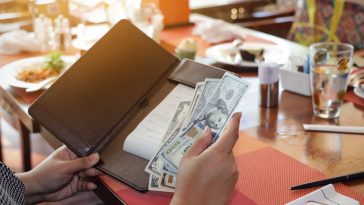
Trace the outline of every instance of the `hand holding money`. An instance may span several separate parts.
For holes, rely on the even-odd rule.
[[[168,192],[174,192],[176,187],[177,173],[180,173],[179,169],[181,161],[187,153],[194,153],[194,157],[200,154],[193,150],[197,149],[201,152],[206,149],[208,145],[215,147],[214,143],[220,139],[220,135],[228,128],[227,124],[228,120],[233,113],[235,108],[242,98],[247,92],[249,86],[248,82],[236,76],[226,72],[221,79],[207,79],[203,82],[197,83],[193,98],[189,102],[189,111],[180,112],[178,107],[173,119],[184,119],[182,120],[172,120],[161,145],[158,152],[151,158],[145,170],[150,174],[148,190]],[[210,170],[205,168],[203,160],[192,160],[195,161],[200,161],[201,165],[194,165],[204,170]],[[209,136],[212,138],[208,140],[204,131],[207,126],[209,129]],[[211,152],[209,147],[206,152],[214,156],[214,151]],[[219,172],[219,168],[213,168],[212,172]],[[201,141],[201,136],[204,136],[205,141]],[[192,144],[194,148],[190,151]],[[189,158],[197,159],[198,158],[190,157]],[[219,146],[215,149],[220,149]],[[220,156],[215,159],[220,159]]]
[[[211,129],[205,129],[204,134],[198,138],[182,159],[178,171],[176,189],[171,204],[175,205],[184,204],[227,204],[230,198],[236,182],[238,178],[238,173],[234,157],[232,150],[238,138],[239,124],[241,116],[241,113],[235,113],[232,117],[228,125],[220,137],[215,143],[208,147],[211,143],[212,139]]]

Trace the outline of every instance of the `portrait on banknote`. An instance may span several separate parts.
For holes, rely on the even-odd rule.
[[[204,121],[204,125],[211,128],[211,129],[218,130],[222,128],[227,120],[229,116],[229,113],[226,104],[223,99],[218,99],[214,108],[212,109],[203,116],[202,117],[204,118],[200,121]]]
[[[225,101],[223,99],[219,98],[217,99],[212,99],[209,103],[207,111],[201,114],[195,123],[198,124],[203,125],[203,127],[208,127],[212,129],[213,130],[218,130],[222,129],[226,122],[229,117],[229,113],[230,114]]]

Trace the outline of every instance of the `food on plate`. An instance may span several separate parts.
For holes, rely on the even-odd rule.
[[[38,68],[36,68],[24,69],[19,72],[16,77],[17,79],[18,80],[30,83],[37,83],[51,77],[59,75],[59,74],[57,71],[48,69],[45,69],[42,67]]]
[[[244,40],[239,39],[235,39],[231,44],[236,48],[238,48],[242,46],[244,42],[242,41]]]
[[[37,83],[46,79],[50,77],[57,76],[61,73],[65,66],[65,62],[61,59],[61,54],[57,52],[53,52],[55,53],[50,53],[45,59],[44,63],[40,65],[29,67],[22,69],[17,73],[16,78],[18,80],[30,83]]]
[[[183,58],[187,58],[193,60],[195,57],[197,49],[197,42],[195,39],[191,38],[185,38],[187,39],[183,39],[180,44],[179,44],[175,50],[177,56],[181,61]]]
[[[241,48],[239,50],[241,57],[244,61],[256,62],[260,62],[264,61],[263,52],[264,54],[264,49],[260,48],[255,49],[251,49]]]

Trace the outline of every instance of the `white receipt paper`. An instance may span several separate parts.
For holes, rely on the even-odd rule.
[[[295,200],[285,205],[358,205],[361,204],[357,201],[353,199],[336,192],[334,186],[330,184],[323,187],[302,197]]]
[[[134,154],[145,159],[149,159],[156,154],[160,145],[162,139],[165,134],[172,119],[174,113],[180,102],[188,100],[191,100],[194,92],[194,89],[181,84],[179,84],[174,88],[160,104],[145,117],[142,121],[127,137],[124,143],[123,148],[124,151]]]

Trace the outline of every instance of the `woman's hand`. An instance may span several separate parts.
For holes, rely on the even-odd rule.
[[[58,149],[31,171],[25,173],[21,173],[16,175],[20,180],[22,180],[25,186],[27,204],[31,203],[35,203],[43,201],[58,201],[72,196],[78,192],[96,189],[96,184],[82,179],[85,177],[95,176],[102,173],[93,167],[99,160],[99,155],[96,153],[86,157],[79,158],[70,150],[67,147],[63,146]]]
[[[214,144],[209,147],[212,139],[211,130],[206,128],[204,135],[196,140],[194,144],[186,154],[182,160],[179,167],[177,178],[176,190],[173,198],[171,204],[176,205],[198,205],[202,204],[211,205],[218,205],[227,204],[229,201],[238,177],[238,173],[234,156],[232,150],[238,138],[239,126],[241,115],[241,113],[235,113],[232,117],[227,127],[218,140]]]

